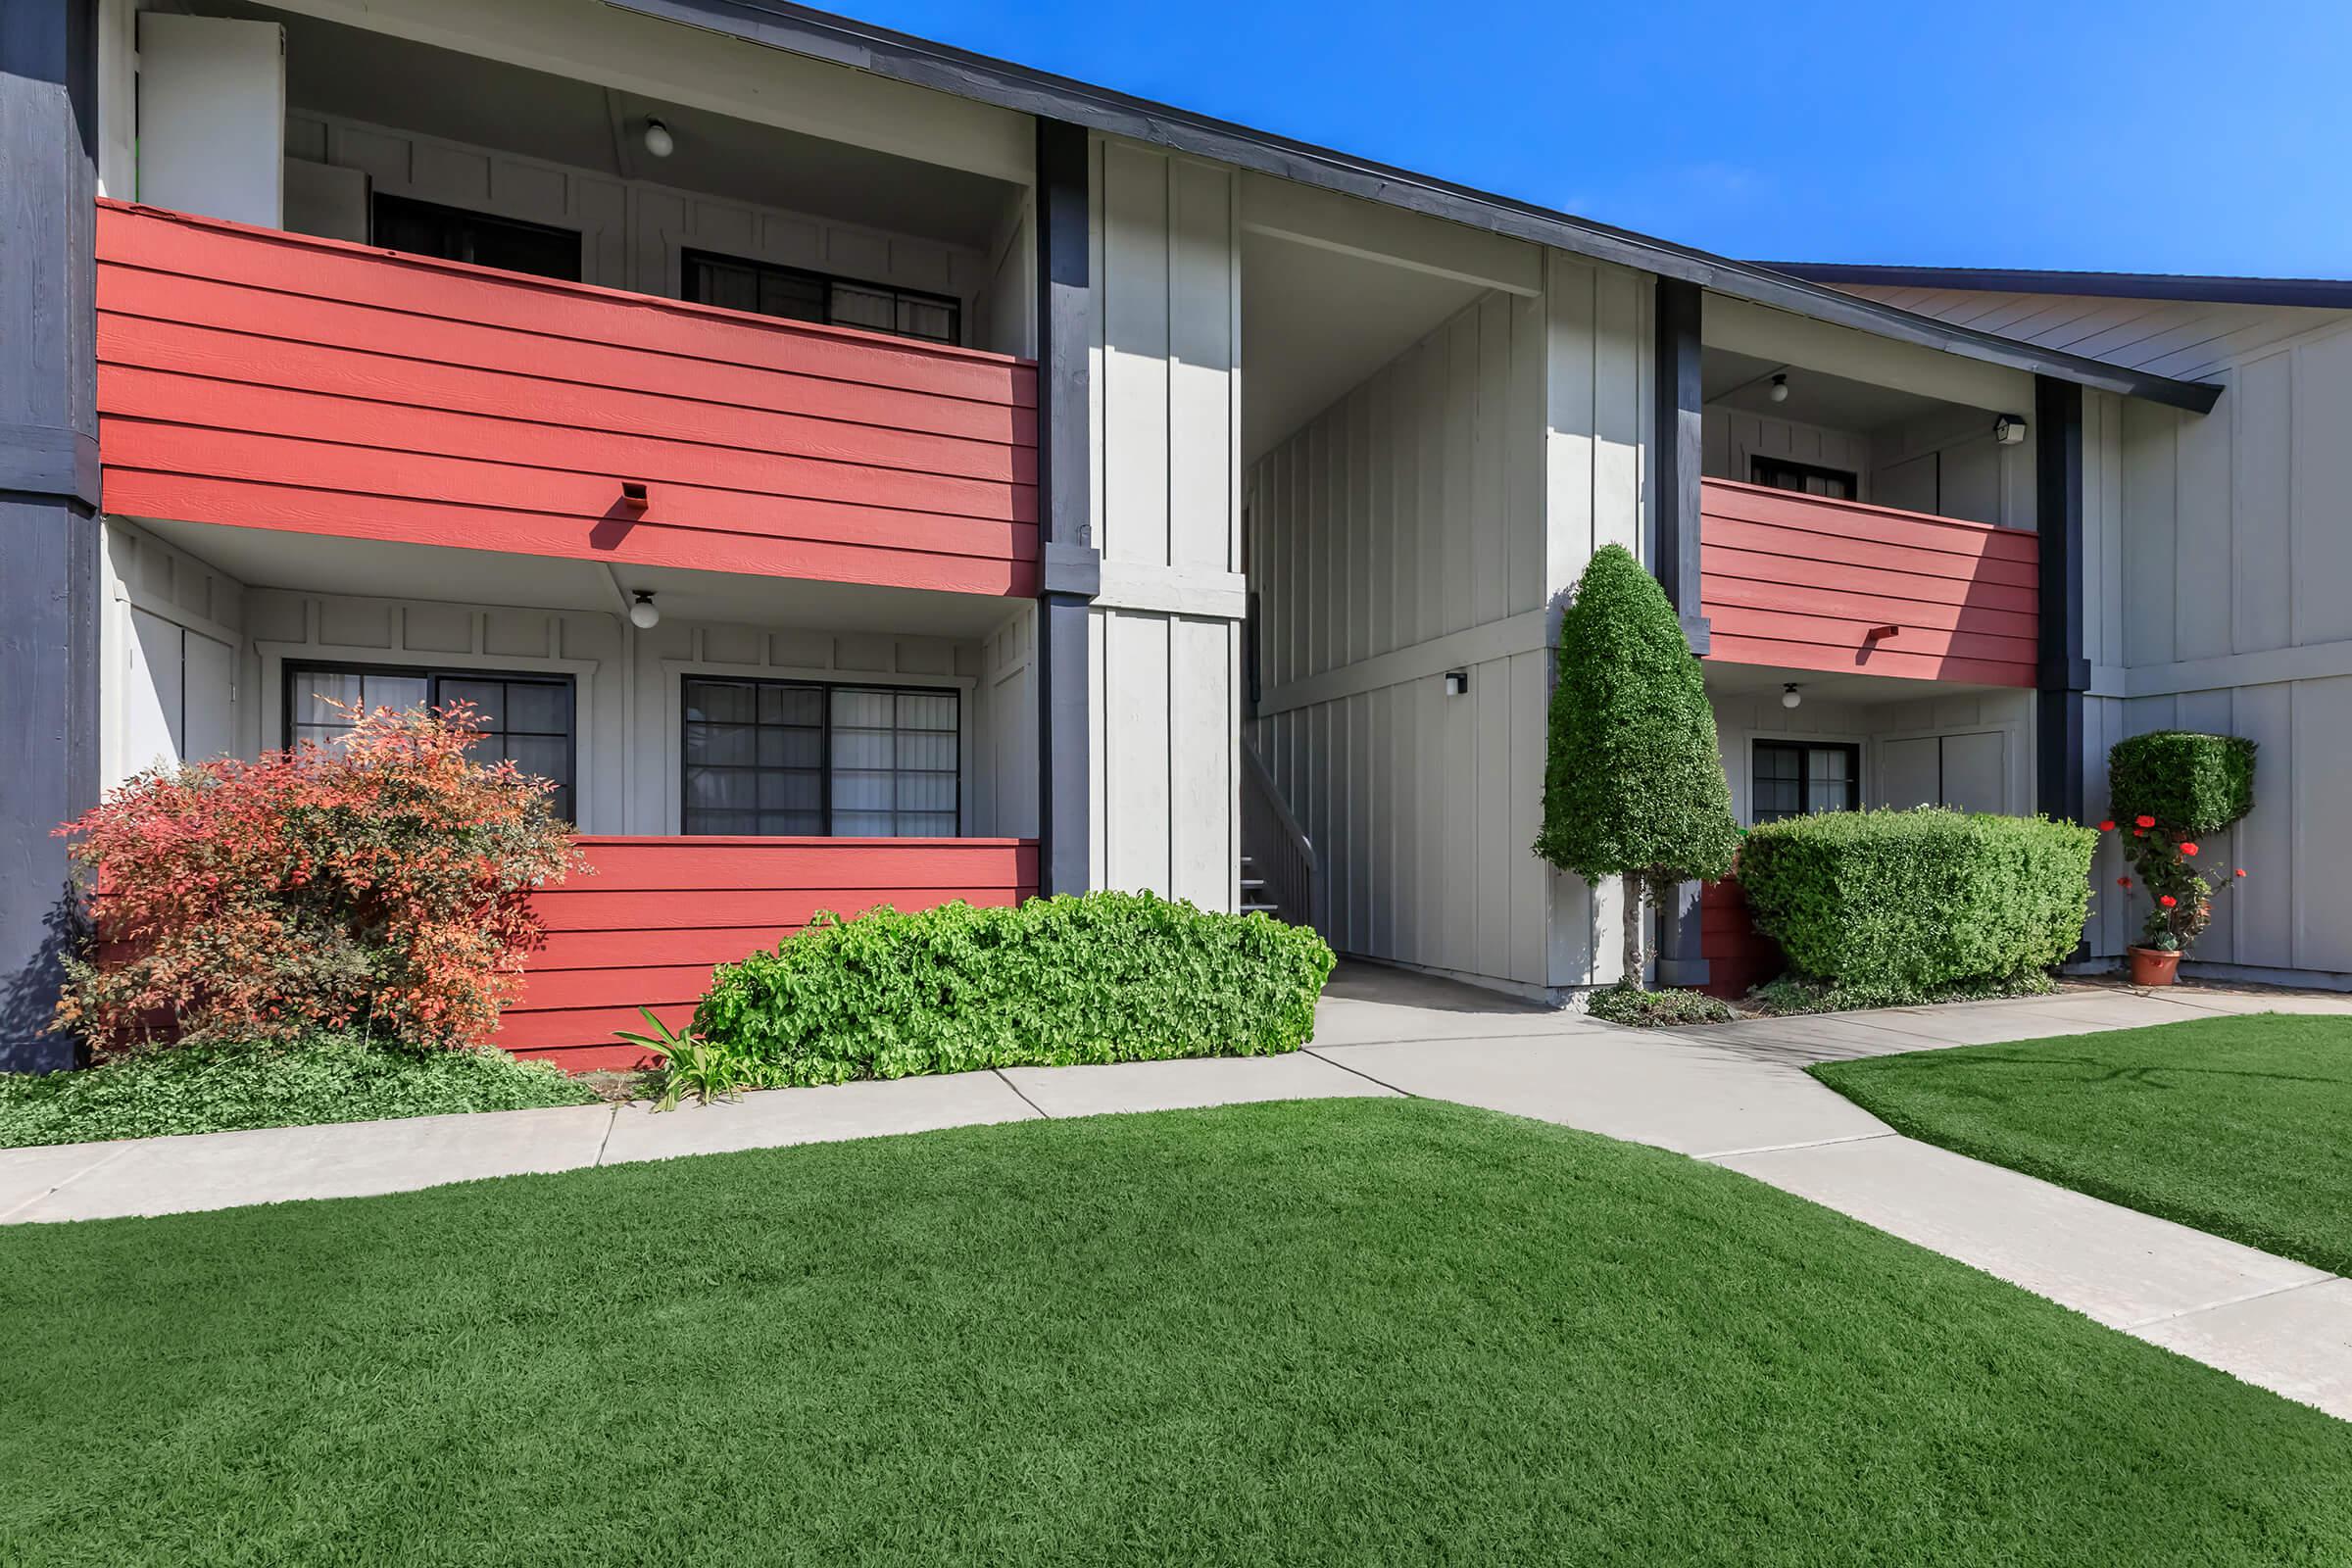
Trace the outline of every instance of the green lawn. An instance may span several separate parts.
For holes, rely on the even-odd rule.
[[[1723,1169],[1545,1125],[1430,1102],[1322,1102],[1028,1124],[531,1177],[387,1198],[0,1231],[0,1305],[19,1338],[0,1377],[0,1560],[12,1563],[1497,1563],[1851,1564],[2340,1563],[2352,1557],[2352,1429]]]
[[[1817,1065],[1815,1075],[1894,1127],[1916,1138],[2334,1272],[2352,1274],[2352,1017],[2267,1014],[2202,1019],[2134,1030],[1910,1054]]]

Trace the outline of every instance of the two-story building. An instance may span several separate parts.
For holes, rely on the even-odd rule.
[[[1613,900],[1533,857],[1556,604],[1598,545],[1622,542],[1653,564],[1706,659],[1737,806],[1747,818],[1881,801],[2088,814],[2113,736],[2176,717],[2253,726],[2268,769],[2245,858],[2300,862],[2289,903],[2232,926],[2230,961],[2269,973],[2352,972],[2327,870],[2352,852],[2318,809],[2352,688],[2324,607],[2352,564],[2323,547],[2235,600],[2231,624],[2260,625],[2273,587],[2306,607],[2288,672],[2232,668],[2233,689],[2301,681],[2288,709],[2146,704],[2136,647],[2157,550],[2188,570],[2218,462],[2275,501],[2291,445],[2298,540],[2342,507],[2339,446],[2297,437],[2345,402],[2340,310],[2305,325],[2294,397],[2208,358],[2120,353],[1678,246],[797,7],[738,0],[0,0],[0,144],[13,221],[0,311],[0,729],[12,747],[0,806],[0,1030],[11,1064],[48,1062],[65,864],[52,828],[144,766],[332,737],[342,704],[475,703],[493,750],[551,777],[598,873],[543,897],[550,929],[504,1043],[584,1065],[646,1004],[680,1017],[716,962],[773,942],[815,910],[1122,886],[1313,921],[1342,952],[1553,1000],[1616,977]],[[1742,977],[1735,909],[1702,922],[1696,889],[1667,926],[1665,978]],[[2163,611],[2192,617],[2187,576]]]

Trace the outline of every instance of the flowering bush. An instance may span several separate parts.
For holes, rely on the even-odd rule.
[[[2225,832],[2251,809],[2255,745],[2245,738],[2162,730],[2121,742],[2109,752],[2110,797],[2117,815],[2098,824],[2103,833],[2116,833],[2132,874],[2117,879],[2128,898],[2136,885],[2151,901],[2136,946],[2168,952],[2186,952],[2211,923],[2214,899],[2247,876],[2243,868],[2204,870],[2205,839]]]
[[[550,811],[550,782],[469,758],[472,710],[458,703],[441,710],[353,711],[354,728],[335,744],[158,769],[135,777],[82,817],[58,829],[87,888],[93,946],[72,961],[55,1024],[77,1031],[102,1054],[173,1039],[189,1042],[285,1040],[323,1029],[355,1029],[370,1037],[449,1045],[477,1044],[489,1035],[540,930],[527,897],[534,887],[561,880],[577,861],[564,826]]]

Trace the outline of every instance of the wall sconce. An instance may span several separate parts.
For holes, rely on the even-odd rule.
[[[1785,683],[1780,705],[1788,710],[1795,710],[1801,706],[1802,698],[1798,684],[1793,682]]]
[[[2022,444],[2026,439],[2029,432],[2028,422],[2022,417],[2014,415],[2002,415],[1997,416],[1991,433],[1996,444],[2006,446]]]
[[[657,159],[664,159],[670,156],[674,150],[674,137],[663,121],[659,118],[649,118],[646,122],[642,138],[644,147],[648,154]]]
[[[1777,372],[1772,375],[1768,396],[1771,401],[1777,404],[1786,402],[1789,395],[1788,372]]]
[[[1444,674],[1444,694],[1448,697],[1464,695],[1469,689],[1469,676],[1467,671],[1449,671]]]
[[[635,590],[628,613],[629,621],[640,630],[651,630],[660,623],[662,614],[654,602],[653,592],[646,590]]]

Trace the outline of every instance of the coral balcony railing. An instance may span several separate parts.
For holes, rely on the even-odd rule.
[[[121,514],[643,564],[996,594],[1033,594],[1037,581],[1035,365],[1021,360],[533,277],[106,201],[98,216],[98,392],[104,506]]]
[[[1725,662],[2017,687],[2034,686],[2038,656],[2038,539],[2035,533],[1708,478],[1701,485],[1702,606],[1712,629],[1711,659]]]
[[[584,837],[578,841],[593,870],[535,896],[548,935],[531,959],[521,994],[504,1016],[498,1044],[519,1054],[553,1059],[571,1070],[635,1064],[644,1054],[614,1039],[614,1029],[645,1030],[639,1006],[649,1006],[672,1028],[683,1028],[717,963],[736,960],[800,929],[820,908],[848,915],[881,905],[911,910],[956,901],[1006,907],[1037,893],[1037,841],[1018,839],[880,839],[739,837]]]

